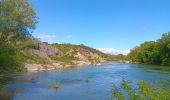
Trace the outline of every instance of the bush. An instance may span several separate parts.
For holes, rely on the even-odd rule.
[[[75,60],[77,60],[79,59],[73,56],[65,55],[61,57],[52,57],[50,58],[56,61],[59,61],[67,63],[69,63]]]
[[[23,60],[22,55],[21,55],[8,43],[4,43],[0,45],[0,72],[5,71],[9,71],[21,69],[22,65],[22,63],[21,63]]]
[[[130,82],[128,81],[123,81],[122,85],[121,86],[121,87],[123,90],[124,91],[128,94],[127,95],[125,94],[127,96],[122,95],[122,94],[118,88],[116,87],[114,87],[114,89],[113,96],[119,100],[130,100],[128,99],[133,100],[169,100],[170,98],[170,88],[167,88],[167,86],[160,84],[162,85],[152,85],[148,83],[145,81],[142,80],[138,82],[138,89],[135,91],[130,84]]]
[[[162,63],[160,64],[165,65],[170,65],[170,58],[164,57],[162,57]]]

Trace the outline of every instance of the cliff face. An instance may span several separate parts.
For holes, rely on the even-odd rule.
[[[42,58],[46,58],[49,59],[51,57],[59,57],[63,55],[63,53],[58,49],[52,46],[47,44],[48,43],[41,43],[40,45],[39,43],[39,48],[37,49],[31,49],[29,50],[30,54],[35,55],[36,55]]]
[[[43,43],[39,44],[39,49],[30,49],[28,54],[32,56],[30,57],[25,65],[28,71],[36,71],[61,69],[66,68],[77,66],[84,66],[93,64],[94,65],[98,64],[104,61],[107,56],[106,54],[102,53],[99,51],[95,49],[82,45],[61,44],[54,44],[50,45],[46,43]]]

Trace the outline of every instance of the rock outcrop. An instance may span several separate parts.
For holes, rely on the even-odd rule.
[[[63,55],[63,53],[58,49],[46,43],[41,43],[40,42],[39,47],[38,49],[30,49],[29,52],[33,55],[38,55],[39,57],[46,58],[50,58],[51,56],[55,57],[59,57]]]
[[[43,43],[39,44],[39,49],[30,49],[29,52],[31,56],[32,54],[31,58],[36,58],[34,59],[30,59],[30,62],[27,62],[25,65],[28,71],[37,71],[54,70],[58,70],[73,67],[78,67],[92,65],[98,65],[105,60],[106,55],[95,49],[87,47],[88,46],[80,45],[62,44],[55,44],[51,45],[46,43]],[[37,61],[34,61],[35,60]]]

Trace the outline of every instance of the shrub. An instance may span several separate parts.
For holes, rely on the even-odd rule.
[[[128,99],[133,100],[169,100],[170,98],[170,88],[166,87],[166,86],[161,84],[159,85],[152,85],[146,82],[147,81],[140,80],[138,83],[138,89],[135,91],[130,84],[130,82],[128,81],[123,81],[122,86],[121,84],[121,88],[128,94],[125,96],[123,96],[119,89],[116,87],[114,87],[114,89],[113,96],[119,100],[130,100]]]
[[[14,70],[16,66],[21,65],[19,63],[21,59],[20,59],[19,55],[16,54],[18,53],[16,53],[14,48],[8,43],[3,43],[5,44],[1,44],[0,47],[0,71],[5,70]]]

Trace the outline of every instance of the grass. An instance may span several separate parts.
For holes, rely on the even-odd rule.
[[[32,55],[26,54],[25,56],[24,54],[24,59],[29,63],[43,64],[50,64],[50,61],[48,59],[40,57],[36,55]]]

